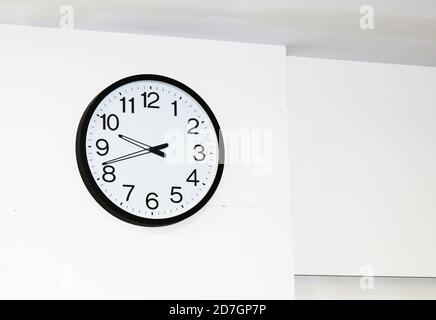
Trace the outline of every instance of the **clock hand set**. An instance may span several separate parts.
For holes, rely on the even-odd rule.
[[[147,154],[152,153],[156,154],[160,156],[160,154],[163,154],[162,157],[165,157],[165,153],[164,153],[158,150],[168,147],[168,144],[164,144],[156,146],[152,147],[135,152],[104,162],[102,165],[106,165],[125,160],[133,158]]]
[[[143,149],[147,148],[151,148],[153,147],[149,145],[136,140],[120,134],[117,136],[122,139],[139,147]],[[163,157],[164,157],[163,152],[159,152],[159,154],[157,154]]]
[[[161,150],[168,147],[168,143],[160,144],[161,145],[151,146],[149,145],[133,139],[120,134],[121,135],[117,135],[122,139],[131,143],[143,149],[123,156],[118,157],[108,161],[103,162],[102,165],[108,165],[117,162],[133,158],[147,154],[152,153],[157,155],[161,157],[165,157],[167,155],[163,152],[159,150]]]
[[[118,136],[122,139],[139,147],[145,150],[146,149],[147,149],[151,152],[162,157],[165,157],[165,153],[159,150],[168,147],[168,144],[162,144],[165,145],[165,146],[161,148],[158,148],[163,145],[155,146],[153,147],[149,145],[136,140],[120,134]]]

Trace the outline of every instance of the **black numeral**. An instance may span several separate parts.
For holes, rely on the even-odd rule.
[[[177,190],[181,190],[182,188],[177,186],[173,186],[171,190],[171,196],[177,196],[177,199],[176,199],[172,197],[169,199],[174,203],[180,203],[183,199],[183,197],[181,193],[176,191]]]
[[[196,185],[197,187],[197,183],[199,183],[199,179],[198,181],[197,176],[196,168],[189,176],[186,181],[189,182],[193,182],[195,187]]]
[[[158,199],[157,201],[158,195],[156,193],[152,192],[148,194],[146,198],[146,204],[149,209],[153,210],[158,208],[159,204]],[[154,197],[156,198],[153,198]]]
[[[115,168],[112,166],[108,165],[103,167],[103,171],[104,173],[102,177],[104,181],[110,183],[115,181],[116,179],[115,172]]]
[[[203,161],[207,155],[204,153],[205,149],[203,145],[198,144],[194,146],[194,151],[197,151],[197,155],[196,155],[193,156],[193,158],[197,161]],[[199,155],[201,155],[198,157],[196,156]]]
[[[119,100],[122,102],[122,112],[125,113],[126,113],[126,98],[124,97]],[[132,96],[132,98],[128,100],[130,102],[131,108],[131,113],[134,113],[134,99]]]
[[[172,104],[174,108],[174,116],[177,116],[177,100],[175,100]]]
[[[194,118],[190,118],[188,121],[188,124],[192,122],[194,122],[195,123],[193,127],[192,127],[188,130],[188,134],[199,134],[199,132],[197,131],[193,131],[199,126],[199,122],[198,120]]]
[[[119,121],[118,117],[114,114],[112,114],[108,116],[106,116],[106,114],[99,116],[102,118],[103,122],[103,130],[107,130],[105,129],[107,128],[113,131],[118,129],[119,125]]]
[[[143,96],[144,100],[144,108],[159,108],[159,106],[154,104],[159,101],[159,94],[155,92],[149,92],[148,95],[145,91],[144,93],[140,95]]]
[[[129,201],[130,197],[130,196],[132,192],[135,187],[135,185],[123,185],[123,187],[130,188],[130,189],[127,194],[126,201]]]
[[[103,152],[101,152],[97,151],[97,154],[101,156],[106,156],[109,151],[109,146],[108,142],[104,139],[98,139],[96,142],[96,148]]]

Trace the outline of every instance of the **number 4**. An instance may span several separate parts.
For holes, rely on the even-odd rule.
[[[193,182],[195,187],[196,185],[197,187],[197,183],[199,183],[199,180],[197,178],[197,173],[195,168],[194,170],[189,176],[186,181],[189,182]]]

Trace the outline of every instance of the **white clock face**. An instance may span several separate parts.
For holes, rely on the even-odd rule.
[[[155,75],[138,75],[121,80],[113,84],[96,97],[85,112],[79,127],[76,145],[77,158],[82,177],[88,189],[97,201],[108,211],[123,220],[140,225],[164,225],[179,221],[195,213],[210,199],[216,188],[222,175],[224,151],[220,139],[219,126],[211,110],[201,98],[191,89],[172,79]]]

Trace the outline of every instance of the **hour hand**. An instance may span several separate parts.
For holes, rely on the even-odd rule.
[[[150,145],[146,144],[131,138],[123,135],[121,134],[119,134],[118,137],[122,139],[139,147],[145,149],[147,149],[151,147]]]
[[[160,151],[160,150],[165,148],[169,146],[168,145],[167,143],[156,146],[153,147],[149,145],[136,140],[126,136],[119,134],[118,136],[122,139],[139,147],[145,150],[149,150],[150,152],[160,156],[163,157],[165,157],[166,156],[164,152]]]
[[[166,157],[166,154],[160,150],[168,147],[168,143],[166,143],[156,146],[147,148],[149,152],[153,153],[162,157]]]

